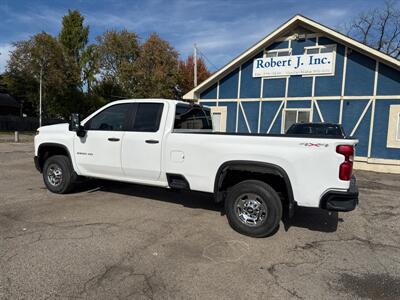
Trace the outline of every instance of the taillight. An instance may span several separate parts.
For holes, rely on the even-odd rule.
[[[354,147],[350,145],[340,145],[336,147],[336,152],[340,154],[344,155],[345,161],[340,165],[339,172],[339,178],[342,180],[348,181],[350,180],[352,176],[353,162],[354,151]]]

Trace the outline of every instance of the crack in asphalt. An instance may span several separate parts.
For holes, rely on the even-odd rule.
[[[311,265],[318,266],[322,264],[323,263],[318,263],[318,261],[309,261],[307,262],[278,262],[271,265],[267,268],[268,273],[271,275],[274,280],[274,284],[276,285],[283,290],[287,292],[293,297],[297,299],[305,299],[305,298],[301,296],[294,290],[286,287],[282,284],[280,282],[280,277],[277,273],[277,267],[284,266],[284,267],[293,268],[304,265]]]
[[[151,280],[155,275],[154,271],[149,275],[145,273],[139,272],[135,272],[134,268],[130,266],[124,265],[125,260],[132,258],[132,253],[127,253],[116,263],[105,267],[103,271],[93,276],[83,283],[83,289],[79,292],[79,296],[85,295],[87,297],[92,291],[96,291],[97,289],[104,290],[108,289],[104,286],[109,282],[113,283],[113,280],[117,279],[119,282],[123,282],[128,279],[133,277],[134,278],[138,277],[143,279],[143,284],[140,290],[133,289],[131,292],[123,297],[117,296],[118,299],[132,299],[133,296],[137,295],[144,296],[148,299],[154,299],[154,288]]]
[[[303,250],[307,250],[315,248],[320,244],[324,243],[335,242],[347,242],[358,241],[358,242],[367,244],[371,249],[378,247],[387,248],[391,248],[395,249],[400,250],[400,246],[399,246],[388,244],[373,242],[369,240],[354,236],[355,237],[347,238],[329,239],[317,240],[306,243],[301,246],[297,245],[290,251],[295,251],[300,249]]]

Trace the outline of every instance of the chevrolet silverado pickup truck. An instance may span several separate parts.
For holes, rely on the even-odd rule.
[[[320,136],[221,133],[213,131],[210,108],[180,101],[160,99],[137,99],[111,102],[81,121],[79,115],[72,114],[69,123],[40,127],[35,138],[35,166],[42,174],[47,190],[60,194],[70,192],[80,177],[98,178],[142,184],[174,189],[181,189],[212,193],[216,202],[224,202],[227,219],[232,228],[240,233],[255,237],[263,237],[273,234],[278,227],[283,215],[292,216],[296,206],[315,207],[335,211],[352,211],[358,203],[358,190],[352,173],[355,139]]]

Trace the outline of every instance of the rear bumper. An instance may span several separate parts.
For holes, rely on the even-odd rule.
[[[36,168],[39,172],[43,172],[42,171],[40,167],[38,156],[34,156],[34,163]]]
[[[356,183],[356,178],[353,176],[351,180],[349,189],[345,192],[333,191],[328,192],[321,198],[320,205],[321,208],[332,211],[341,211],[345,212],[354,210],[358,203],[358,194],[359,196],[358,189]]]

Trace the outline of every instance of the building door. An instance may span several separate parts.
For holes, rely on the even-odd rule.
[[[216,132],[226,132],[227,109],[227,107],[225,106],[220,106],[218,107],[211,107],[211,112],[213,127],[213,131]]]
[[[305,123],[310,122],[310,112],[312,112],[308,109],[288,109],[284,110],[284,132],[286,132],[289,128],[289,127],[295,123]]]

